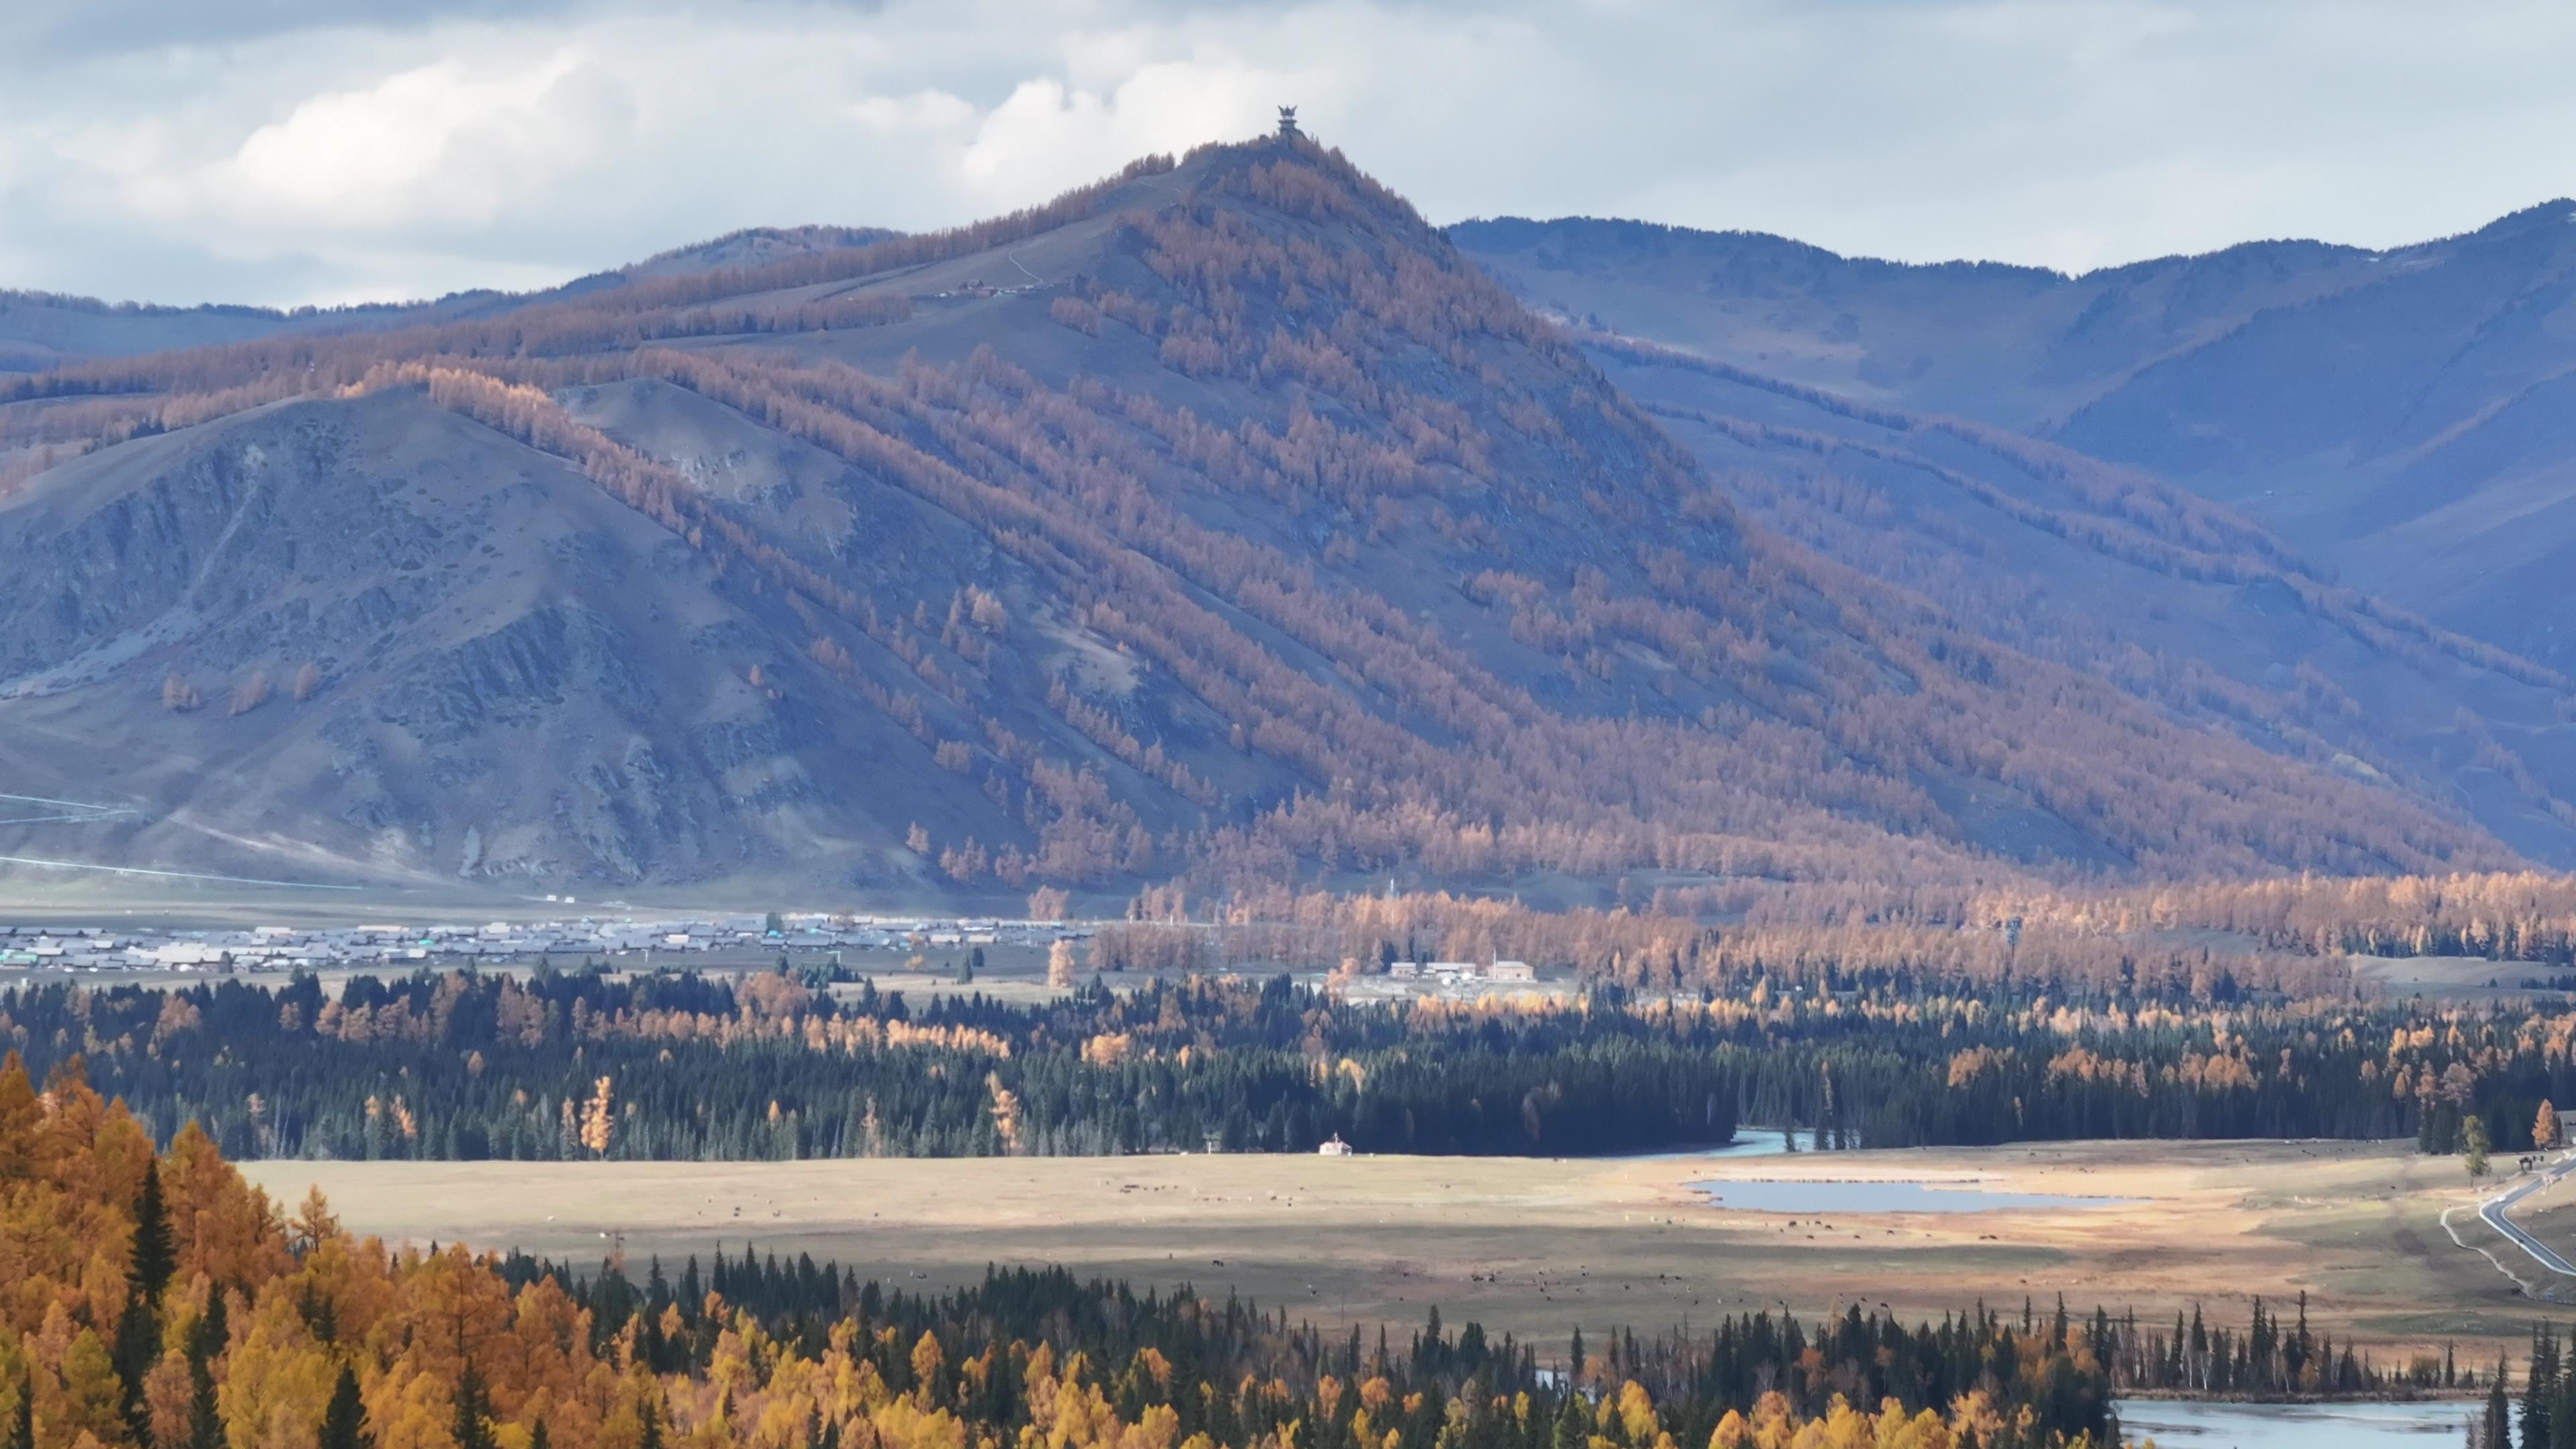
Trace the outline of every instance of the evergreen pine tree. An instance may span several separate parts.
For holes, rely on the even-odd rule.
[[[349,1365],[342,1363],[321,1426],[317,1449],[364,1449],[366,1441],[363,1431],[363,1410],[357,1378]]]
[[[31,1375],[22,1372],[15,1394],[16,1401],[7,1442],[7,1449],[34,1449],[33,1405],[34,1391]]]
[[[1585,1411],[1585,1399],[1581,1393],[1568,1389],[1552,1428],[1550,1449],[1584,1449],[1589,1444],[1594,1428],[1590,1415]]]
[[[459,1379],[456,1390],[452,1436],[456,1449],[496,1449],[489,1421],[489,1408],[482,1377],[473,1364],[468,1360]]]
[[[194,1360],[208,1361],[222,1354],[228,1345],[228,1294],[218,1285],[209,1291],[205,1310],[193,1325],[187,1348],[189,1356]]]
[[[120,1407],[129,1431],[138,1443],[148,1443],[148,1410],[144,1395],[144,1381],[161,1352],[161,1336],[157,1319],[147,1299],[131,1302],[119,1319],[110,1357],[120,1384]]]
[[[176,1267],[176,1251],[156,1166],[145,1171],[136,1203],[131,1278],[140,1301],[156,1304]]]
[[[190,1332],[187,1350],[191,1387],[189,1449],[226,1449],[226,1439],[219,1411],[216,1386],[211,1370],[212,1360],[223,1352],[228,1344],[227,1295],[219,1286],[209,1292],[206,1308]]]
[[[162,1350],[158,1302],[175,1268],[175,1251],[156,1166],[146,1166],[136,1200],[129,1283],[132,1296],[118,1323],[110,1356],[121,1386],[121,1411],[136,1442],[148,1442],[147,1412],[143,1394],[143,1381]]]
[[[2520,1443],[2542,1449],[2551,1444],[2551,1414],[2556,1396],[2558,1372],[2558,1346],[2554,1325],[2545,1323],[2535,1325],[2526,1385],[2521,1407]]]

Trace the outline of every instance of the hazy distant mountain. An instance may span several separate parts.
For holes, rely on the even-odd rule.
[[[0,387],[0,450],[68,436],[93,450],[32,477],[1,505],[0,762],[28,793],[130,806],[134,816],[76,827],[87,858],[217,869],[515,881],[777,879],[1010,898],[1034,886],[1432,883],[1601,902],[1663,889],[1708,912],[1966,886],[2028,870],[2148,876],[2509,864],[2516,851],[2404,751],[2366,734],[2089,673],[2054,633],[2011,639],[1897,568],[1894,588],[1816,552],[1844,542],[1769,505],[1844,441],[1765,437],[1732,461],[1659,362],[1569,344],[1393,196],[1311,142],[1202,149],[972,229],[651,275],[377,329],[58,369]],[[2242,653],[2300,649],[2341,629],[2375,659],[2339,676],[2396,689],[2447,660],[2524,705],[2506,661],[2322,598]],[[2139,523],[2150,572],[2241,568],[2256,599],[2311,583],[2259,530],[2210,512]],[[2025,518],[2035,536],[2171,506],[2053,482],[2047,459],[2018,459],[2071,522]],[[0,830],[8,853],[65,853],[60,825]],[[2194,599],[2196,638],[2230,632],[2226,598]],[[1905,449],[1996,456],[1993,443],[1907,436]],[[1788,427],[1818,404],[1756,385]]]
[[[1920,267],[1846,258],[1773,238],[1593,221],[1468,223],[1452,235],[1528,300],[1614,331],[1856,399],[1989,421],[2139,468],[2240,508],[2312,557],[2334,577],[2561,670],[2576,668],[2576,638],[2542,602],[2576,574],[2576,425],[2566,404],[2576,361],[2576,203],[2557,201],[2509,216],[2470,234],[2381,253],[2309,242],[2259,243],[2068,277],[2034,269],[1965,264]]]
[[[269,309],[213,306],[193,308],[123,306],[38,292],[0,291],[0,373],[38,371],[82,358],[124,356],[180,348],[241,341],[272,335],[287,325],[286,315]]]
[[[2372,253],[2311,242],[2251,243],[2204,256],[2159,260],[2072,277],[2038,268],[1975,261],[1920,265],[1841,256],[1814,246],[1760,233],[1715,233],[1636,222],[1580,218],[1543,222],[1506,218],[1452,226],[1451,238],[1534,303],[1577,319],[1862,401],[1975,418],[2023,431],[2043,430],[2123,380],[2146,360],[2225,334],[2256,309],[2297,303],[2339,289],[2372,270]]]
[[[649,279],[767,265],[786,259],[883,242],[901,235],[885,228],[813,225],[751,228],[667,251],[620,269],[581,278],[557,288],[522,295],[476,290],[429,302],[287,309],[232,305],[172,306],[108,302],[41,292],[0,291],[0,373],[41,371],[86,359],[122,357],[247,341],[287,334],[323,334],[489,315]]]

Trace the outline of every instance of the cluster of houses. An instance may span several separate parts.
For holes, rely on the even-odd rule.
[[[1489,963],[1446,961],[1423,962],[1397,961],[1389,963],[1387,974],[1395,978],[1431,979],[1446,983],[1486,980],[1500,982],[1535,982],[1536,970],[1530,963],[1516,960],[1497,960]]]
[[[1040,290],[1050,285],[1033,279],[1027,282],[1014,285],[996,285],[979,278],[968,278],[955,288],[924,294],[928,300],[965,299],[981,299],[999,296],[1012,296]]]
[[[104,927],[0,926],[0,966],[76,972],[281,970],[344,966],[627,957],[693,953],[899,951],[1009,944],[1044,945],[1091,935],[1087,925],[994,919],[936,919],[800,913],[661,919],[631,917],[414,926],[387,924],[323,927],[266,926],[223,930],[160,930]]]

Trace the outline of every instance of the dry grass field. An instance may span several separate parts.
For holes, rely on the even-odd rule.
[[[2372,990],[2380,999],[2424,996],[2432,999],[2475,1002],[2562,995],[2524,987],[2524,981],[2546,979],[2561,972],[2545,963],[2515,960],[2499,961],[2478,957],[2431,956],[2398,958],[2355,955],[2347,958],[2356,983]]]
[[[1299,1305],[1318,1322],[1413,1322],[1436,1303],[1447,1317],[1554,1339],[1575,1325],[1655,1328],[1779,1302],[1809,1313],[1858,1299],[1922,1316],[1975,1302],[2103,1304],[2164,1322],[2196,1300],[2221,1322],[2240,1323],[2254,1294],[2285,1306],[2304,1288],[2319,1328],[2377,1345],[2383,1357],[2456,1338],[2466,1358],[2525,1335],[2530,1304],[2490,1260],[2455,1244],[2440,1215],[2473,1199],[2454,1159],[2421,1159],[2400,1143],[2075,1143],[1988,1150],[1907,1150],[1757,1158],[1600,1160],[1230,1156],[768,1163],[426,1164],[263,1162],[245,1171],[282,1199],[319,1184],[348,1223],[399,1242],[462,1241],[592,1262],[621,1242],[632,1261],[727,1248],[810,1253],[916,1288],[971,1280],[989,1263],[1061,1262],[1089,1271]],[[1976,1213],[1756,1213],[1715,1208],[1688,1184],[1711,1178],[1973,1180],[1982,1188],[2137,1201]],[[2452,1225],[2472,1247],[2496,1241],[2463,1210]]]

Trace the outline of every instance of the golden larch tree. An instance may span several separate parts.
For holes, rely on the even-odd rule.
[[[595,1154],[604,1156],[610,1145],[613,1131],[612,1086],[610,1076],[602,1075],[596,1079],[594,1093],[582,1110],[579,1138],[581,1145]]]
[[[991,1098],[991,1114],[997,1133],[1007,1153],[1016,1155],[1021,1147],[1019,1118],[1020,1104],[1017,1095],[1002,1083],[998,1073],[988,1072],[986,1082]]]

